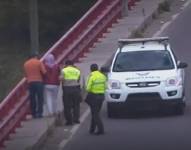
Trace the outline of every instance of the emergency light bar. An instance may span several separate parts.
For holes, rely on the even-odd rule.
[[[158,42],[169,41],[169,38],[167,37],[155,37],[153,38],[143,38],[129,39],[119,39],[118,42],[122,44],[126,44],[139,43],[141,42],[142,43],[155,41]]]
[[[154,37],[152,38],[142,38],[128,39],[119,39],[118,41],[120,49],[121,48],[125,45],[127,45],[135,43],[142,43],[143,45],[147,42],[156,42],[163,43],[165,47],[165,50],[168,43],[169,39],[168,37]]]

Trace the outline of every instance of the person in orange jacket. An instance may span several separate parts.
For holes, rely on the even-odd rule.
[[[30,101],[31,111],[33,118],[40,118],[42,117],[43,109],[43,77],[46,73],[46,70],[42,62],[38,59],[38,55],[36,54],[32,54],[29,59],[24,64],[24,70],[26,79],[27,79],[29,91],[29,95]]]

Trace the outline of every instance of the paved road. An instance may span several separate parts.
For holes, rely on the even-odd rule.
[[[106,110],[105,106],[102,113],[106,129],[106,134],[103,136],[92,136],[88,134],[89,118],[83,123],[78,131],[69,142],[65,146],[64,150],[114,150],[118,149],[121,150],[183,150],[191,150],[191,141],[190,143],[191,135],[191,104],[190,100],[191,96],[191,71],[189,66],[186,72],[187,73],[186,84],[186,95],[188,100],[185,115],[181,116],[164,116],[158,117],[154,116],[138,118],[120,119],[108,119],[106,115]],[[191,50],[190,46],[191,40],[191,5],[185,9],[185,10],[168,28],[168,29],[164,31],[163,35],[167,35],[170,36],[172,45],[180,60],[188,62],[189,65],[191,65]]]

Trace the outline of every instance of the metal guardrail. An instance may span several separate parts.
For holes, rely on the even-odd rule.
[[[57,64],[61,64],[64,59],[69,58],[75,60],[84,55],[82,54],[87,51],[91,47],[98,37],[101,37],[103,32],[105,32],[108,27],[120,17],[121,13],[121,0],[98,0],[94,6],[70,29],[61,39],[52,46],[42,58],[41,61],[45,58],[48,53],[52,53],[56,56]],[[8,139],[10,134],[11,133],[15,132],[15,128],[20,126],[22,121],[25,119],[27,113],[29,113],[29,101],[27,87],[26,79],[24,77],[18,84],[0,104],[0,147],[3,146],[4,141]]]

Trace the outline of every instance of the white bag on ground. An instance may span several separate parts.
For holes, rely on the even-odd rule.
[[[58,113],[62,113],[63,111],[63,102],[62,95],[63,93],[62,88],[62,84],[60,83],[58,91],[57,102],[57,109],[56,109]]]
[[[58,126],[63,126],[63,119],[64,119],[63,114],[64,106],[63,108],[64,105],[63,104],[62,93],[63,95],[62,84],[60,83],[58,91],[57,99],[56,102],[57,100],[57,105],[56,112],[57,112],[56,116],[55,125]]]

